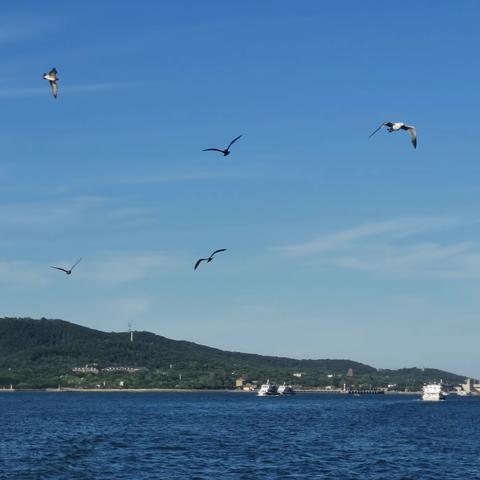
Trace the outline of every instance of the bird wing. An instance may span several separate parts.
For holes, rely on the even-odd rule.
[[[217,151],[223,153],[223,150],[215,148],[209,148],[207,149],[202,150],[205,151]]]
[[[369,139],[370,138],[376,133],[384,126],[389,126],[389,123],[392,123],[390,122],[383,122],[380,126],[369,135]]]
[[[217,253],[223,252],[227,250],[225,249],[219,249],[215,251],[211,254],[211,258],[212,257]]]
[[[80,258],[71,268],[70,270],[73,270],[82,260],[82,258]]]
[[[241,135],[239,135],[239,136],[232,140],[228,146],[227,149],[228,151],[233,144],[234,143],[240,138],[243,136]]]
[[[196,263],[194,267],[194,269],[195,271],[201,262],[207,260],[204,258],[200,258],[202,259],[199,259]]]
[[[401,127],[401,128],[407,131],[408,131],[411,136],[411,140],[414,147],[416,150],[417,142],[417,136],[415,127],[405,125]]]
[[[56,80],[54,81],[49,81],[51,88],[53,97],[57,99],[58,87]]]
[[[56,79],[58,73],[56,69],[57,68],[52,68],[50,72],[49,71],[49,76],[50,76]]]
[[[61,267],[54,266],[50,266],[51,268],[56,269],[62,271],[66,273],[68,273],[68,270],[65,269]]]

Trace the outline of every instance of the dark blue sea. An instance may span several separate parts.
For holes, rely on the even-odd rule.
[[[0,479],[30,480],[83,479],[101,480],[186,479],[277,479],[480,479],[480,397],[450,397],[443,403],[424,403],[415,396],[400,395],[354,396],[327,394],[306,394],[289,397],[257,397],[250,394],[230,393],[27,393],[0,393]]]

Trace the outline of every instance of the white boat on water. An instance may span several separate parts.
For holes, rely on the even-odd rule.
[[[278,389],[276,385],[270,384],[269,380],[268,379],[266,384],[262,384],[260,389],[257,394],[259,396],[274,396],[279,394]]]
[[[293,395],[296,393],[292,386],[284,384],[278,387],[278,394],[281,395]]]
[[[440,401],[446,399],[446,395],[442,388],[442,384],[435,383],[431,383],[423,386],[423,392],[422,399],[425,401]]]

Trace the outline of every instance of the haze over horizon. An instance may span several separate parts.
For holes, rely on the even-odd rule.
[[[133,7],[108,0],[98,4],[67,5],[56,0],[43,5],[30,1],[3,6],[0,22],[0,48],[3,54],[0,82],[2,160],[0,164],[0,316],[57,318],[106,331],[142,330],[227,350],[300,358],[346,358],[379,368],[432,367],[480,378],[478,359],[480,294],[480,198],[476,115],[479,102],[480,67],[472,60],[480,40],[477,22],[480,4],[466,0],[452,9],[446,1],[430,5],[407,1],[399,5],[377,3],[375,12],[353,1],[337,5],[308,1],[292,6],[289,2],[245,0],[239,8],[219,2],[142,3]],[[419,147],[414,151],[407,133],[368,135],[383,121],[394,119],[417,126]],[[59,96],[55,101],[41,75],[56,66],[59,73]],[[218,248],[228,248],[226,253],[193,272],[194,262]],[[214,146],[223,147],[242,133],[228,158],[202,149]],[[69,278],[48,265],[71,265],[80,257],[84,258]]]

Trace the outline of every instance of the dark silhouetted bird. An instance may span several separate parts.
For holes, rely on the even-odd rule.
[[[202,258],[198,260],[197,261],[194,267],[194,270],[196,270],[199,265],[202,261],[206,261],[208,263],[212,261],[215,254],[226,251],[226,249],[220,249],[215,251],[207,258]]]
[[[383,127],[386,126],[390,133],[398,131],[402,129],[408,131],[411,136],[411,140],[414,148],[416,148],[417,144],[417,137],[416,130],[414,126],[409,126],[401,122],[384,122],[371,134],[370,134],[369,138],[371,137]]]
[[[57,98],[58,87],[57,83],[58,81],[57,72],[56,68],[52,68],[50,72],[47,74],[46,72],[43,76],[44,79],[49,81],[51,88],[52,94],[54,98]]]
[[[212,148],[205,149],[202,151],[215,151],[223,153],[224,156],[226,156],[230,154],[230,148],[238,139],[242,137],[242,135],[240,135],[233,140],[232,140],[226,149],[222,149]]]
[[[82,258],[80,258],[70,269],[66,269],[61,267],[53,266],[49,266],[52,268],[62,271],[68,275],[71,275],[72,272],[75,267],[81,262]]]

